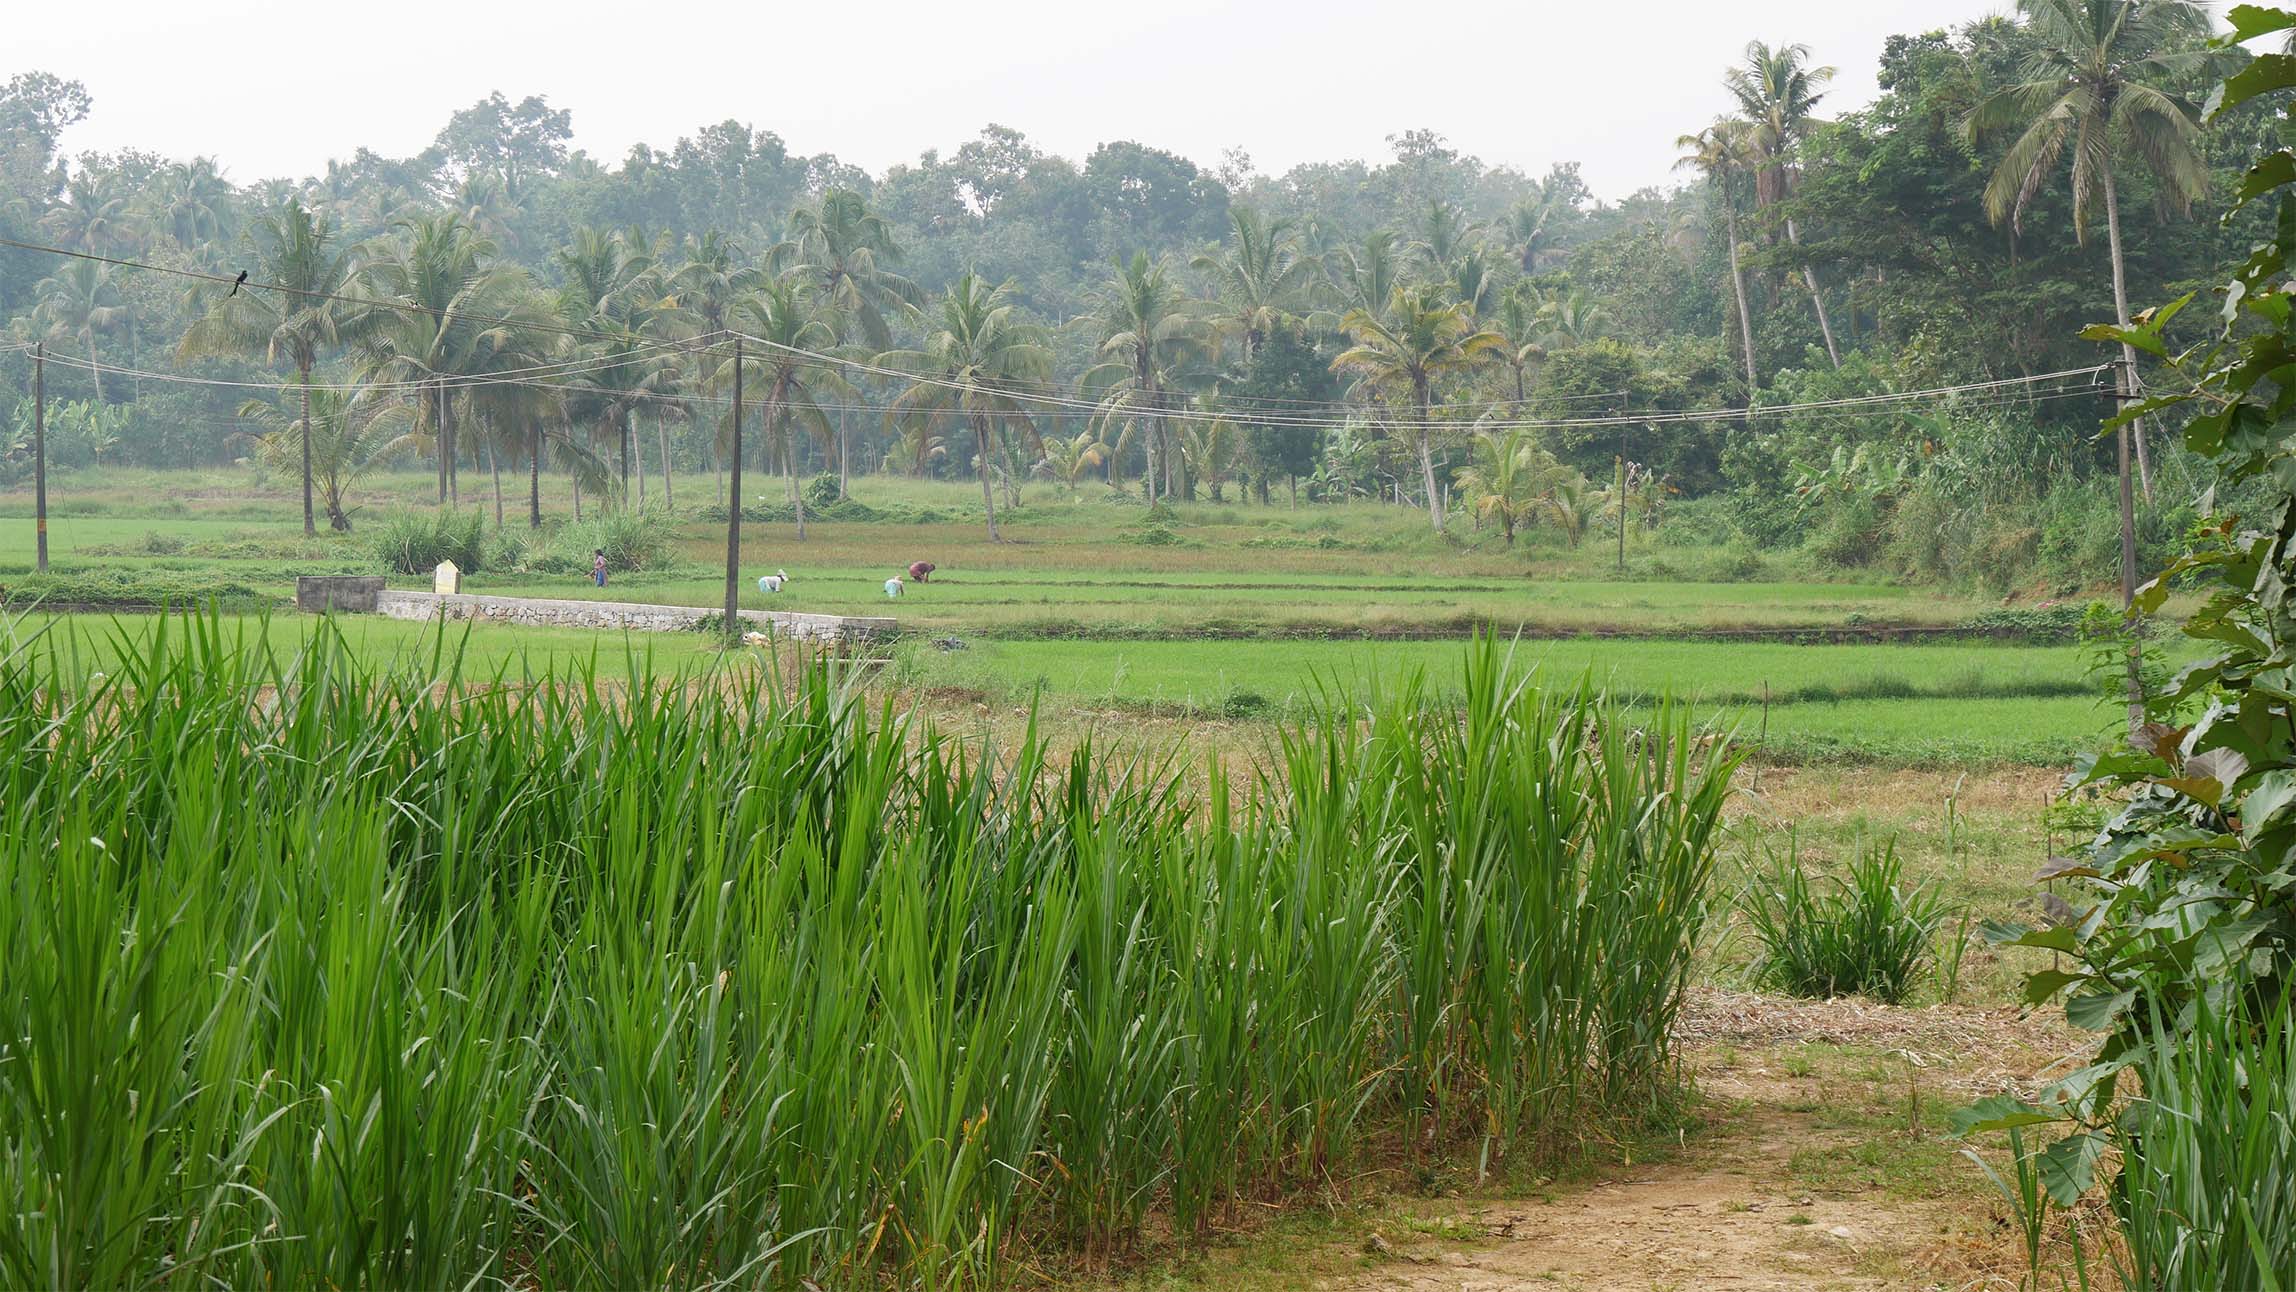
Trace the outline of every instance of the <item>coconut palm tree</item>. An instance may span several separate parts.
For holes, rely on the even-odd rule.
[[[852,392],[834,364],[821,361],[837,347],[838,314],[805,273],[793,270],[768,277],[736,306],[735,325],[753,345],[744,379],[764,392],[763,424],[768,444],[779,449],[799,542],[806,538],[804,499],[797,481],[798,430],[810,431],[825,447],[834,441],[835,429],[822,404],[824,396],[836,396],[840,402]],[[719,381],[731,382],[730,358]]]
[[[826,191],[816,203],[799,205],[788,218],[789,238],[773,250],[775,263],[788,263],[813,280],[820,298],[834,313],[841,342],[882,350],[892,345],[891,322],[908,322],[920,316],[926,298],[921,288],[894,270],[904,256],[888,221],[870,209],[860,192],[837,186]],[[844,414],[839,410],[836,439],[841,497],[849,487],[849,460]]]
[[[1760,40],[1748,44],[1743,64],[1726,72],[1725,85],[1738,102],[1750,125],[1744,142],[1754,162],[1756,208],[1765,209],[1784,201],[1792,192],[1798,148],[1815,120],[1813,113],[1836,69],[1808,66],[1811,50],[1804,44],[1783,45],[1773,48]],[[1804,260],[1802,271],[1830,360],[1838,368],[1840,356],[1814,269]],[[1783,220],[1790,245],[1800,248],[1797,224],[1790,214]]]
[[[458,385],[491,367],[500,336],[491,334],[496,321],[530,304],[532,284],[523,271],[494,262],[495,245],[475,232],[458,213],[401,221],[396,234],[356,271],[355,279],[375,302],[353,313],[347,324],[357,333],[366,376],[414,383],[418,436],[427,440],[438,461],[438,501],[443,506],[458,502],[456,421]]]
[[[213,157],[198,157],[188,162],[168,165],[155,176],[145,195],[148,212],[180,247],[223,241],[232,215],[233,187],[222,175]]]
[[[1035,468],[1036,472],[1061,483],[1072,497],[1086,475],[1102,466],[1104,461],[1104,446],[1087,431],[1067,438],[1051,437],[1045,438],[1043,455]]]
[[[1136,251],[1130,260],[1118,262],[1111,277],[1100,287],[1094,310],[1073,320],[1073,326],[1098,337],[1100,362],[1082,375],[1086,387],[1104,392],[1096,418],[1100,426],[1138,416],[1148,423],[1149,444],[1154,451],[1151,463],[1149,497],[1152,503],[1158,491],[1154,467],[1162,464],[1161,492],[1168,497],[1180,492],[1183,467],[1164,410],[1174,376],[1184,362],[1208,349],[1209,330],[1164,263],[1151,260],[1146,251]]]
[[[1613,330],[1613,318],[1607,309],[1589,298],[1583,290],[1573,288],[1568,292],[1549,298],[1543,312],[1544,326],[1541,340],[1547,353],[1576,348],[1610,335]]]
[[[72,177],[61,201],[40,215],[40,225],[63,247],[101,254],[124,244],[132,232],[134,212],[130,196],[119,191],[110,174],[100,178],[84,170]]]
[[[912,319],[922,310],[926,298],[921,288],[894,270],[904,256],[888,221],[870,209],[860,192],[837,186],[826,191],[816,203],[798,205],[788,217],[789,238],[773,250],[776,266],[795,270],[812,279],[820,301],[856,327],[858,341],[880,350],[891,345],[891,321]]]
[[[1736,303],[1749,396],[1759,385],[1747,292],[1741,264],[1738,225],[1738,189],[1750,173],[1749,124],[1735,118],[1721,118],[1701,132],[1678,137],[1677,146],[1685,151],[1676,168],[1693,168],[1701,174],[1724,212],[1730,273]]]
[[[1422,212],[1413,238],[1407,245],[1408,252],[1417,262],[1422,273],[1431,278],[1447,278],[1453,276],[1457,264],[1478,247],[1484,228],[1470,219],[1464,211],[1447,201],[1435,198]]]
[[[1529,281],[1518,280],[1501,295],[1491,328],[1504,338],[1505,345],[1499,356],[1513,375],[1516,404],[1527,402],[1527,374],[1545,360],[1548,335],[1548,301]]]
[[[1298,252],[1295,222],[1285,217],[1268,222],[1250,207],[1236,206],[1230,212],[1233,237],[1229,246],[1193,258],[1192,266],[1212,279],[1218,304],[1210,319],[1221,334],[1241,339],[1244,361],[1249,364],[1269,330],[1296,322],[1292,309],[1302,301],[1314,263]]]
[[[184,359],[206,355],[260,355],[267,364],[291,364],[308,395],[312,369],[324,352],[342,343],[350,309],[339,299],[351,282],[352,265],[349,253],[335,249],[332,220],[292,199],[257,218],[247,231],[253,260],[250,286],[231,293],[215,285],[199,290],[202,313],[187,329],[177,348]],[[307,461],[300,471],[306,535],[315,533],[312,467]]]
[[[637,408],[666,396],[677,377],[677,356],[664,345],[683,329],[675,292],[659,271],[659,250],[640,230],[607,231],[592,227],[577,230],[573,242],[552,257],[566,281],[557,293],[558,314],[565,323],[591,335],[583,347],[597,362],[574,379],[584,390],[577,399],[578,413],[592,423],[602,441],[613,445],[618,455],[621,505],[630,506],[634,456],[633,416]],[[641,464],[638,481],[639,502],[644,490]]]
[[[240,406],[238,415],[266,429],[256,440],[260,458],[273,470],[312,472],[333,531],[347,534],[353,527],[345,497],[360,479],[412,445],[415,408],[371,392],[353,394],[334,389],[314,390],[304,385],[292,412],[281,403],[251,398]]]
[[[36,303],[31,319],[35,332],[50,338],[76,340],[84,348],[95,397],[99,405],[104,399],[98,336],[128,322],[129,311],[115,287],[112,266],[97,261],[72,259],[34,287]]]
[[[1218,414],[1216,401],[1207,399],[1199,402],[1200,411],[1213,414],[1209,420],[1193,420],[1181,429],[1180,447],[1192,477],[1208,486],[1212,502],[1221,502],[1224,483],[1241,465],[1244,442],[1242,431],[1230,418]]]
[[[1327,331],[1344,330],[1339,317],[1351,309],[1376,315],[1388,308],[1402,273],[1396,235],[1390,230],[1375,230],[1354,246],[1341,247],[1323,260],[1325,275],[1324,292],[1339,314],[1326,314],[1310,320],[1312,325]]]
[[[1544,450],[1530,430],[1514,427],[1503,434],[1488,429],[1477,433],[1472,463],[1460,474],[1457,487],[1479,519],[1499,523],[1506,545],[1511,547],[1519,530],[1544,513],[1545,497],[1570,471]]]
[[[1496,359],[1506,348],[1506,339],[1497,332],[1476,328],[1470,308],[1463,303],[1445,300],[1440,289],[1427,285],[1407,285],[1396,289],[1383,318],[1359,307],[1348,312],[1341,325],[1354,344],[1334,359],[1333,370],[1355,372],[1362,388],[1386,398],[1407,400],[1411,415],[1410,430],[1421,469],[1432,527],[1439,533],[1444,529],[1444,514],[1433,466],[1434,428],[1430,419],[1438,383],[1450,376],[1464,374]]]
[[[1574,549],[1580,545],[1589,526],[1608,504],[1605,491],[1595,489],[1577,472],[1570,471],[1552,479],[1537,497],[1536,514],[1563,532],[1567,545]]]
[[[2185,209],[2204,191],[2208,175],[2195,106],[2160,86],[2198,62],[2197,47],[2211,32],[2206,9],[2190,0],[2019,0],[2034,42],[2020,82],[1991,96],[1972,110],[1967,126],[1974,138],[1996,130],[2017,130],[1985,189],[1985,205],[1992,220],[2019,229],[2025,212],[2069,150],[2075,236],[2085,244],[2090,218],[2101,199],[2105,217],[2116,317],[2124,329],[2130,323],[2115,167],[2128,158],[2154,172],[2164,197]],[[2148,453],[2141,429],[2134,437],[2138,469],[2148,500],[2152,492]],[[2121,394],[2134,395],[2136,350],[2124,344]]]
[[[1026,386],[1050,376],[1053,359],[1044,330],[1021,317],[1008,284],[992,287],[969,270],[950,285],[940,305],[938,323],[918,349],[888,351],[878,356],[876,364],[912,375],[912,383],[888,408],[888,424],[939,414],[956,415],[974,433],[975,459],[991,541],[1000,542],[989,475],[994,455],[992,440],[1017,429],[1034,445],[1042,444],[1028,410]]]
[[[1545,185],[1533,181],[1530,196],[1515,204],[1491,232],[1515,260],[1521,273],[1527,275],[1537,272],[1539,257],[1546,251],[1553,238],[1553,225],[1566,208]]]
[[[671,274],[669,282],[672,301],[685,317],[689,331],[713,339],[724,331],[739,299],[756,290],[766,276],[764,271],[747,262],[739,245],[717,229],[687,240],[685,262]],[[719,491],[723,495],[723,459],[713,453],[720,474]]]

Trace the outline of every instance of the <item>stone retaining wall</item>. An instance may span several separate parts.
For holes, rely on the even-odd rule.
[[[380,576],[337,575],[333,576],[298,576],[296,580],[296,605],[298,610],[315,613],[333,610],[362,613],[376,612],[378,598],[385,589],[385,579]]]
[[[718,611],[703,608],[624,602],[506,597],[475,594],[448,594],[386,590],[377,595],[374,609],[385,616],[405,620],[481,620],[525,625],[662,632],[691,630]],[[897,621],[887,618],[744,610],[741,617],[777,638],[820,644],[859,644],[896,634]]]

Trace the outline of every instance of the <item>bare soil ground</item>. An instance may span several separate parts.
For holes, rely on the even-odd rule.
[[[1372,1292],[1491,1292],[1498,1289],[1563,1287],[1604,1290],[1745,1289],[2015,1288],[2021,1261],[2002,1205],[1945,1127],[1949,1110],[1983,1095],[2037,1086],[2073,1043],[2050,1016],[2022,1017],[2014,1010],[1945,1006],[1906,1010],[1851,1001],[1810,1002],[1701,989],[1685,1024],[1685,1046],[1706,1105],[1703,1128],[1658,1156],[1581,1180],[1422,1199],[1393,1199],[1344,1216],[1311,1242],[1265,1235],[1187,1268],[1141,1281],[1148,1286]]]
[[[1702,993],[1687,1029],[1703,1092],[1715,1105],[1710,1132],[1668,1161],[1622,1170],[1587,1188],[1537,1201],[1479,1203],[1463,1213],[1471,1240],[1383,1241],[1395,1259],[1326,1285],[1333,1288],[1490,1289],[1560,1285],[1593,1289],[1718,1288],[1745,1289],[1986,1287],[2004,1270],[1998,1208],[1983,1193],[1981,1174],[1944,1141],[1944,1110],[1981,1095],[2031,1085],[2064,1046],[2044,1025],[2009,1012],[1946,1008],[1903,1010],[1850,1002],[1808,1003],[1721,992]]]

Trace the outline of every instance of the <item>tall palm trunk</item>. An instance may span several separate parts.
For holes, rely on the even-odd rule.
[[[539,498],[539,459],[541,443],[541,433],[538,421],[530,427],[528,443],[529,451],[529,518],[530,528],[539,529],[542,522]]]
[[[628,417],[625,411],[616,415],[615,422],[619,446],[620,486],[620,506],[627,510],[631,500],[632,448]]]
[[[801,542],[806,539],[806,520],[803,497],[798,482],[798,446],[795,435],[796,428],[792,426],[787,429],[787,438],[783,446],[783,457],[789,497],[795,521],[795,532],[797,540]]]
[[[992,542],[1002,543],[1002,539],[996,525],[994,497],[989,475],[990,434],[986,417],[976,411],[970,417],[976,437],[976,469],[983,498],[989,536]]]
[[[1805,260],[1802,266],[1802,273],[1811,297],[1826,349],[1833,366],[1838,368],[1841,363],[1839,352],[1820,288],[1812,266]],[[1789,216],[1785,222],[1790,244],[1799,249],[1798,230],[1794,220]]]
[[[447,433],[445,428],[443,407],[445,400],[443,388],[435,381],[425,386],[425,396],[428,401],[427,420],[432,431],[437,469],[437,505],[442,507],[447,503]]]
[[[485,441],[484,447],[487,463],[492,480],[496,529],[501,530],[504,526],[504,504],[500,466],[492,436]]]
[[[709,450],[716,479],[716,496],[718,505],[722,507],[726,502],[725,457],[723,451],[719,448],[713,435],[709,440]]]
[[[99,405],[105,403],[99,365],[100,359],[98,352],[94,327],[91,323],[83,331],[83,339],[87,352],[95,402]]]
[[[1758,376],[1746,285],[1740,259],[1738,223],[1735,207],[1725,192],[1724,197],[1729,245],[1729,263],[1738,314],[1748,386],[1749,402],[1758,384]]]
[[[1431,401],[1431,390],[1427,378],[1419,375],[1414,381],[1414,399],[1417,424],[1417,448],[1432,526],[1438,535],[1444,531],[1444,515],[1437,488],[1432,457],[1432,430],[1429,413]]]
[[[300,434],[302,502],[306,537],[315,536],[312,472],[310,362],[308,357],[299,357],[298,366],[301,382],[301,423]]]
[[[846,410],[841,404],[838,414],[837,438],[839,480],[839,500],[849,497],[850,464],[849,457],[849,441],[846,423]]]
[[[2102,184],[2106,207],[2109,251],[2117,322],[2124,329],[2131,325],[2125,283],[2125,270],[2114,176],[2109,163],[2102,168]],[[2129,426],[2128,433],[2134,445],[2138,476],[2147,505],[2153,501],[2153,487],[2143,421],[2139,418]],[[2123,360],[2118,377],[2121,396],[2128,399],[2136,395],[2136,350],[2125,342],[2122,346]]]
[[[459,508],[459,448],[452,394],[445,394],[440,401],[440,411],[442,431],[442,465],[447,493],[447,503],[450,508]]]
[[[674,495],[673,491],[670,441],[667,434],[665,420],[657,409],[656,426],[664,509],[674,511]]]
[[[634,429],[634,412],[625,414],[625,433],[630,436],[637,490],[637,501],[639,510],[643,511],[647,501],[646,474],[643,461],[643,442],[636,439]]]

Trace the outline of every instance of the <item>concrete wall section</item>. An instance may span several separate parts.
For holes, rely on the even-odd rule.
[[[525,625],[666,632],[691,630],[717,611],[702,608],[604,601],[543,599],[383,590],[373,608],[386,616],[406,620],[481,620]],[[764,631],[784,639],[826,644],[864,642],[896,633],[895,619],[743,610],[742,617]]]

